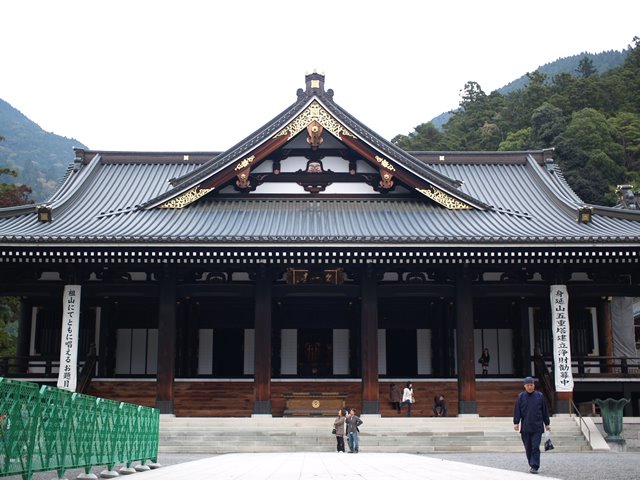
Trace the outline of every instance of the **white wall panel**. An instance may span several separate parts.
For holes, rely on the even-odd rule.
[[[498,364],[500,369],[499,373],[505,375],[512,374],[514,373],[513,358],[513,330],[509,329],[498,329],[499,355]],[[493,373],[491,366],[490,365],[489,374]],[[492,364],[493,362],[493,355],[492,357]]]
[[[349,368],[349,329],[333,329],[333,375],[347,375],[350,373]]]
[[[199,329],[199,339],[198,362],[198,375],[212,375],[213,345],[213,336],[214,332],[213,329]]]
[[[117,329],[116,334],[116,359],[115,374],[129,374],[130,372],[131,339],[131,329]]]
[[[286,375],[297,375],[297,329],[281,329],[281,374]]]
[[[417,358],[418,366],[417,364],[418,375],[429,375],[433,373],[432,366],[431,329],[417,329]]]

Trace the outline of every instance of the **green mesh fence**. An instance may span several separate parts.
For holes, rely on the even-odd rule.
[[[21,475],[24,480],[31,479],[33,472],[55,470],[61,479],[66,469],[83,467],[88,474],[93,466],[105,465],[111,471],[118,463],[130,467],[135,460],[144,463],[157,460],[159,425],[159,411],[155,409],[78,394],[47,386],[40,387],[36,384],[0,378],[0,476]]]

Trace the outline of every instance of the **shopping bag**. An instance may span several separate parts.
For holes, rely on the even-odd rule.
[[[546,431],[545,433],[545,437],[544,450],[547,451],[552,450],[555,448],[552,442],[551,436],[549,431]]]

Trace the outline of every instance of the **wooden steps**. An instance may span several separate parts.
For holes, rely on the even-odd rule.
[[[511,416],[517,395],[523,388],[521,380],[499,380],[479,379],[476,383],[476,398],[479,415],[484,417],[505,416]],[[448,409],[447,416],[458,416],[458,399],[457,382],[453,380],[435,380],[433,381],[418,381],[412,382],[416,401],[412,406],[412,416],[421,417],[429,417],[433,416],[432,408],[435,395],[444,395]],[[406,406],[402,406],[402,411],[399,415],[393,408],[389,396],[389,384],[398,382],[380,382],[380,409],[381,415],[390,417],[395,416],[406,415]],[[404,383],[400,386],[404,389]]]
[[[303,417],[197,418],[161,416],[159,451],[165,453],[205,453],[209,454],[259,452],[335,451],[336,445],[335,436],[330,434],[333,423],[332,418]],[[404,417],[388,418],[364,415],[360,436],[361,452],[431,453],[436,452],[523,452],[520,435],[513,431],[511,417],[408,418]],[[587,441],[581,434],[574,417],[553,417],[552,422],[555,451],[571,452],[590,451]]]
[[[182,417],[250,417],[253,409],[253,382],[240,381],[226,382],[207,381],[205,382],[176,382],[174,388],[174,415]]]

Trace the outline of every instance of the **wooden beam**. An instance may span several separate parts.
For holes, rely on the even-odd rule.
[[[250,167],[253,168],[268,155],[287,143],[288,139],[285,135],[270,139],[253,150],[246,153],[243,157],[246,159],[253,157],[250,163]],[[239,164],[235,162],[226,167],[223,171],[204,181],[199,185],[200,189],[215,188],[217,189],[231,180],[237,175]]]
[[[375,151],[358,139],[344,136],[343,141],[346,145],[354,150],[364,158],[369,163],[377,169],[381,166],[375,158],[378,154]],[[394,177],[396,178],[406,185],[412,188],[424,188],[426,184],[416,181],[416,178],[397,167],[393,172]]]

